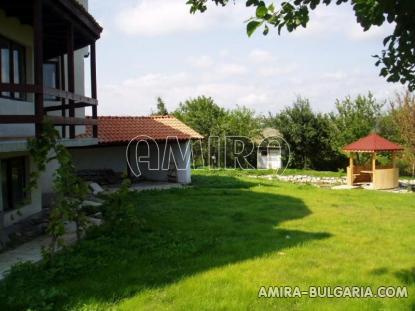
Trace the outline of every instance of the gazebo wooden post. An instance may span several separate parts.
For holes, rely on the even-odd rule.
[[[350,153],[349,160],[349,170],[350,170],[348,178],[349,180],[349,186],[353,186],[354,180],[354,164],[353,153]]]
[[[395,168],[396,168],[396,156],[395,152],[392,152],[392,167]]]
[[[372,182],[373,186],[375,186],[375,182],[376,170],[376,152],[373,152],[372,155]]]

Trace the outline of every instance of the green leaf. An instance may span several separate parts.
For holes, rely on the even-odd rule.
[[[256,12],[257,19],[258,18],[262,18],[266,16],[264,15],[266,15],[268,11],[266,7],[264,6],[258,6]]]
[[[262,25],[263,22],[257,21],[252,21],[247,24],[247,33],[250,38],[254,32],[255,32],[258,27]]]

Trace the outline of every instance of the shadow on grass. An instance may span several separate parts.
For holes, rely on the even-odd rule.
[[[415,267],[413,267],[409,269],[403,269],[396,272],[395,271],[395,276],[401,280],[407,285],[414,285],[415,283]]]
[[[119,231],[127,228],[98,228],[77,246],[59,255],[52,267],[47,268],[41,265],[24,265],[17,268],[0,285],[0,310],[23,309],[28,307],[43,309],[44,305],[57,309],[76,307],[88,303],[110,304],[137,294],[146,289],[162,287],[189,276],[214,268],[262,256],[316,240],[328,238],[331,234],[319,232],[308,232],[281,229],[277,226],[285,221],[299,219],[311,214],[304,202],[298,198],[268,193],[253,192],[250,188],[259,184],[224,176],[196,176],[194,188],[159,192],[155,191],[132,193],[129,199],[137,205],[136,217],[142,221],[142,225]]]

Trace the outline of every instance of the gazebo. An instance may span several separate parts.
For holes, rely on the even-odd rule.
[[[373,133],[355,142],[344,147],[343,151],[350,153],[350,163],[348,168],[347,166],[347,184],[350,186],[354,186],[364,184],[371,183],[373,189],[391,189],[399,187],[399,170],[396,166],[396,153],[404,149],[402,147],[382,137],[375,133]],[[368,166],[359,166],[354,164],[354,154],[361,153],[371,154],[371,164]],[[392,164],[385,166],[377,166],[376,161],[377,153],[381,153],[392,153]]]

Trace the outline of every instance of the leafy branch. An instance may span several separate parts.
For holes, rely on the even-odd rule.
[[[88,188],[84,181],[78,177],[69,152],[66,147],[59,143],[59,133],[51,123],[45,122],[41,136],[28,140],[28,145],[29,151],[38,169],[31,173],[29,187],[32,189],[37,187],[37,182],[41,173],[45,171],[47,164],[53,161],[58,161],[58,168],[54,173],[53,185],[56,195],[49,219],[49,223],[47,231],[51,238],[51,242],[48,249],[44,250],[44,255],[52,259],[54,254],[58,248],[64,246],[65,221],[74,221],[76,225],[76,232],[78,241],[80,240],[82,232],[85,230],[88,224],[88,220],[82,208],[82,204],[88,193]]]

